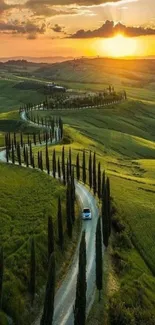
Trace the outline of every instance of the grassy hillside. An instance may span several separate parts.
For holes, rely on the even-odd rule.
[[[3,310],[14,320],[15,324],[31,324],[30,309],[30,302],[28,293],[30,265],[30,238],[34,235],[36,248],[36,284],[37,288],[36,307],[38,303],[43,297],[43,287],[46,281],[48,264],[47,241],[47,220],[48,216],[52,216],[54,224],[57,273],[57,280],[59,280],[61,275],[64,271],[74,249],[76,242],[76,238],[74,233],[72,246],[66,235],[65,244],[66,251],[61,253],[57,243],[57,202],[60,195],[63,208],[64,228],[66,232],[65,223],[65,188],[57,181],[44,174],[39,172],[4,164],[0,164],[0,218],[0,248],[2,245],[4,249],[5,267],[4,271],[3,306]]]
[[[131,244],[130,250],[127,246],[128,241],[125,234],[115,236],[119,239],[119,244],[114,244],[117,256],[122,263],[118,271],[118,283],[112,290],[112,297],[116,290],[116,295],[111,305],[109,301],[107,307],[111,306],[113,316],[118,305],[117,313],[121,315],[122,319],[126,319],[125,324],[143,325],[147,319],[149,325],[155,323],[151,323],[154,318],[155,297],[154,292],[155,283],[154,279],[155,269],[155,247],[154,243],[155,215],[154,203],[155,187],[155,150],[154,141],[155,137],[154,130],[155,117],[154,106],[147,103],[133,101],[129,101],[115,106],[110,106],[106,109],[95,109],[79,111],[66,111],[61,112],[61,117],[66,124],[65,131],[65,137],[70,143],[65,146],[67,158],[69,147],[72,147],[73,160],[74,164],[78,150],[82,161],[82,150],[86,148],[86,159],[88,163],[89,150],[97,152],[97,161],[101,161],[102,169],[105,169],[111,180],[111,191],[117,213],[116,217],[120,218],[128,229],[129,241]],[[102,313],[101,308],[97,317],[95,310],[99,310],[96,303],[90,317],[88,324],[107,324],[103,314],[104,322],[100,321]],[[57,156],[61,154],[62,146],[55,146]],[[109,286],[115,286],[116,276],[112,276]],[[41,115],[60,114],[55,112],[45,112],[40,112]],[[142,303],[139,297],[139,290],[142,290]],[[125,307],[121,305],[120,301],[124,301]],[[111,324],[118,324],[118,319]],[[127,313],[132,313],[128,318]],[[52,146],[50,150],[52,158]],[[143,313],[147,307],[147,313]],[[135,289],[132,288],[134,283]],[[136,309],[132,306],[136,305]],[[95,322],[98,317],[98,322]]]
[[[127,60],[105,59],[99,58],[101,59],[81,59],[50,65],[47,67],[42,67],[35,72],[36,77],[44,77],[44,78],[56,81],[61,81],[65,84],[72,88],[90,89],[97,90],[101,90],[109,84],[114,84],[118,90],[124,88],[127,90],[128,96],[132,97],[136,99],[141,99],[146,100],[149,98],[150,101],[155,101],[154,88],[155,90],[155,79],[154,74],[155,70],[154,60]]]

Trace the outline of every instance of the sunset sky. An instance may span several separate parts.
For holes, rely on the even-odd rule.
[[[28,0],[0,0],[0,57],[19,56],[36,56],[34,57],[59,56],[112,56],[116,57],[133,55],[142,56],[155,55],[155,0],[117,0],[108,2],[104,0]]]

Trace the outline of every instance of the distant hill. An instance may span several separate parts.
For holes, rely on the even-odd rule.
[[[61,56],[51,57],[23,57],[19,56],[21,57],[14,57],[0,58],[1,63],[2,62],[15,61],[26,61],[36,63],[52,63],[61,62],[69,60],[71,60],[74,58],[72,57],[65,57]]]
[[[155,89],[155,60],[152,59],[148,60],[144,59],[138,60],[133,59],[128,60],[120,59],[100,58],[90,59],[83,58],[65,62],[46,65],[39,68],[34,73],[37,78],[44,78],[48,80],[60,81],[73,82],[87,84],[112,84],[120,86],[128,86],[142,88],[148,85],[152,90]]]

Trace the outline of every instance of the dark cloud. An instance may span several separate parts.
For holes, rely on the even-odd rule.
[[[135,37],[149,35],[155,35],[155,29],[150,28],[136,27],[128,27],[120,23],[119,23],[115,25],[113,21],[109,21],[107,20],[101,27],[95,30],[88,30],[86,31],[82,29],[77,31],[76,33],[69,36],[69,38],[107,38],[112,37],[120,33],[121,34],[122,34],[129,37]]]
[[[64,32],[64,27],[57,24],[55,24],[51,29],[55,32],[60,33],[60,32]]]
[[[26,4],[26,5],[30,7],[34,5],[51,5],[49,6],[58,5],[70,5],[75,4],[80,6],[84,6],[97,5],[110,2],[117,2],[122,0],[28,0]]]
[[[44,16],[48,17],[62,15],[76,14],[78,13],[78,9],[76,8],[63,9],[63,7],[59,8],[61,9],[56,9],[52,7],[53,3],[52,1],[46,1],[34,0],[30,0],[23,6],[26,8],[31,10],[35,16]]]
[[[26,34],[29,39],[34,39],[34,36],[36,39],[37,34],[44,34],[46,30],[46,26],[47,25],[43,24],[40,26],[37,25],[28,21],[29,22],[23,23],[19,23],[17,20],[12,23],[8,23],[1,21],[0,24],[0,32],[10,32],[13,34]]]
[[[0,0],[0,14],[7,10],[14,8],[17,8],[19,6],[15,4],[16,5],[10,4],[12,5],[7,4],[4,0]]]

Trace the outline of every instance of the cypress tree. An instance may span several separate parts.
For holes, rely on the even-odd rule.
[[[58,212],[57,216],[58,220],[58,240],[61,250],[63,249],[64,240],[63,229],[62,217],[61,202],[60,198],[59,196],[58,203]]]
[[[86,168],[85,155],[85,150],[83,150],[83,163],[82,167],[83,171],[83,181],[85,185],[86,183]]]
[[[48,277],[46,288],[43,313],[41,320],[40,325],[52,325],[53,321],[54,307],[55,286],[55,258],[54,253],[53,253],[50,258],[49,262]]]
[[[56,152],[54,148],[53,153],[53,176],[55,179],[56,175]]]
[[[29,143],[29,146],[30,150],[29,148],[30,156],[30,164],[32,167],[33,163],[33,159],[32,146],[31,139]]]
[[[28,133],[28,147],[30,143],[30,137]]]
[[[23,147],[23,135],[21,131],[20,136],[21,147]]]
[[[72,170],[71,181],[71,213],[72,221],[74,224],[75,220],[75,197],[76,199],[75,194],[75,189],[74,174],[74,169]]]
[[[91,190],[92,187],[92,155],[90,150],[89,163],[89,184]]]
[[[106,183],[107,193],[107,206],[108,214],[109,228],[109,237],[111,234],[111,204],[110,189],[110,181],[108,176]]]
[[[76,294],[75,304],[74,309],[74,325],[85,325],[86,321],[86,292],[87,288],[86,277],[86,249],[85,232],[83,232],[80,244],[79,255],[79,267],[77,279]]]
[[[25,143],[24,145],[23,152],[23,157],[25,165],[26,163],[26,152]]]
[[[102,281],[102,240],[101,227],[101,223],[100,216],[98,219],[96,231],[96,286],[99,292],[99,302],[101,299]]]
[[[46,142],[46,165],[47,173],[50,174],[50,168],[49,159],[48,146]]]
[[[80,170],[79,157],[79,153],[77,154],[76,163],[76,175],[78,182],[80,179]]]
[[[32,157],[32,165],[33,169],[35,169],[35,165],[34,154]]]
[[[35,146],[36,144],[36,135],[37,134],[33,133],[33,140]]]
[[[58,157],[58,176],[60,180],[61,178],[61,172],[60,161]]]
[[[65,165],[65,149],[63,145],[62,152],[62,172],[64,175]]]
[[[38,138],[40,145],[42,143],[41,140],[41,135],[39,130]]]
[[[96,154],[94,151],[93,164],[93,187],[94,195],[95,195],[97,191],[97,187],[96,174]]]
[[[5,135],[5,139],[6,153],[6,160],[8,164],[9,161],[9,153],[8,140],[8,135]]]
[[[19,165],[21,165],[21,155],[20,146],[18,142],[17,145],[17,156]]]
[[[38,160],[38,169],[40,169],[40,152],[38,150],[38,156],[37,154]]]
[[[43,172],[43,164],[42,151],[40,153],[40,168]]]
[[[27,146],[25,151],[26,161],[26,166],[29,167],[29,157],[28,152],[28,148]]]
[[[103,198],[105,186],[106,180],[105,171],[103,171],[102,176],[102,193],[101,194]]]
[[[12,164],[16,163],[15,162],[14,148],[13,138],[12,141]]]
[[[72,223],[71,208],[71,188],[70,183],[68,183],[66,193],[66,210],[67,226],[67,232],[69,237],[72,238]]]
[[[34,238],[32,238],[31,241],[31,252],[30,269],[30,289],[31,301],[33,305],[35,295],[36,283],[36,264],[35,249],[35,245]]]
[[[16,133],[14,133],[14,143],[15,149],[17,144],[16,137]]]
[[[68,182],[69,184],[70,174],[70,169],[68,159],[67,160],[66,173],[67,184]]]
[[[69,148],[69,176],[71,176],[72,170],[72,155],[71,148]]]
[[[3,282],[4,266],[4,259],[3,248],[1,248],[0,253],[0,310],[2,309],[2,305],[3,289]]]
[[[109,239],[109,225],[108,214],[107,197],[107,191],[106,184],[104,188],[104,193],[102,199],[102,226],[103,240],[103,244],[106,246],[104,247],[108,247]]]
[[[50,257],[51,255],[54,251],[54,235],[53,222],[51,217],[49,215],[48,220],[48,258],[50,261]]]
[[[101,196],[101,165],[99,161],[98,166],[98,197],[100,200]]]

